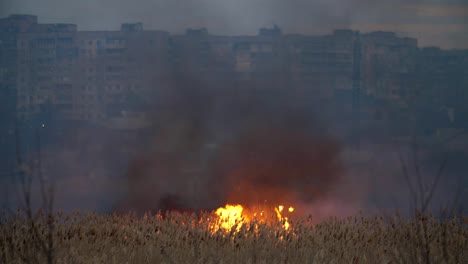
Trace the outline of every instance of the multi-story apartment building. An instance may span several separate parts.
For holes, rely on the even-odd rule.
[[[272,28],[261,28],[256,36],[243,36],[231,37],[234,56],[236,73],[240,80],[248,80],[253,81],[253,86],[262,89],[287,89],[286,85],[290,78],[289,65],[290,67],[289,52],[287,45],[287,41],[279,28],[276,25]]]
[[[417,60],[418,66],[416,94],[417,98],[414,100],[417,107],[418,112],[423,112],[427,115],[438,116],[433,120],[425,119],[424,126],[433,128],[436,123],[438,128],[468,128],[468,120],[466,117],[468,113],[468,108],[466,103],[468,99],[468,50],[442,50],[436,47],[421,48]]]
[[[73,112],[73,106],[72,101],[75,94],[73,83],[75,81],[74,77],[78,74],[76,64],[78,57],[77,50],[74,44],[74,40],[77,30],[76,25],[64,24],[32,24],[26,31],[19,34],[17,44],[18,58],[17,63],[18,73],[16,81],[18,98],[17,103],[18,116],[21,118],[27,118],[38,114],[54,112],[64,118],[72,118]]]
[[[164,84],[168,74],[168,33],[160,31],[143,31],[142,24],[123,24],[120,31],[98,31],[90,32],[82,31],[77,34],[75,44],[79,52],[77,66],[77,70],[79,74],[75,80],[78,92],[78,96],[74,98],[75,118],[83,120],[117,120],[122,117],[141,119],[134,114],[151,103],[150,93],[154,90],[161,89]]]
[[[105,123],[111,120],[118,122],[120,117],[127,117],[137,122],[142,121],[141,117],[134,114],[136,107],[141,107],[145,103],[137,100],[149,100],[148,92],[159,87],[165,76],[167,61],[168,33],[161,31],[143,31],[142,24],[123,24],[120,31],[77,31],[76,25],[64,24],[40,24],[34,23],[25,31],[17,35],[17,58],[18,72],[16,77],[18,117],[26,118],[39,114],[52,114],[56,119],[65,120],[83,120],[101,123]]]
[[[291,90],[307,90],[314,93],[314,96],[332,98],[337,90],[351,90],[354,66],[353,53],[355,37],[357,33],[349,30],[338,30],[331,35],[314,37],[298,35],[283,35],[280,29],[276,27],[260,29],[258,35],[248,36],[214,36],[209,34],[206,29],[195,30],[190,28],[185,35],[172,36],[171,40],[175,61],[179,70],[190,71],[196,74],[200,79],[219,79],[224,81],[224,87],[229,80],[239,88],[247,87],[256,90],[271,90],[275,88]]]
[[[0,124],[0,175],[0,179],[4,176],[12,172],[16,167],[15,153],[16,149],[15,142],[16,119],[17,99],[17,81],[19,74],[18,61],[19,57],[17,45],[18,41],[18,36],[21,32],[25,32],[31,25],[37,23],[37,17],[28,15],[12,15],[8,17],[0,19]]]
[[[331,98],[343,91],[347,91],[351,94],[353,76],[354,62],[353,53],[356,40],[358,33],[350,30],[336,30],[333,34],[320,36],[288,36],[287,38],[290,45],[291,55],[291,69],[293,76],[296,85],[312,91],[317,95],[321,95],[325,98]]]
[[[466,99],[468,99],[467,87],[468,61],[468,50],[442,50],[436,47],[428,47],[426,48],[422,48],[418,54],[418,71],[420,82],[421,89],[424,89],[426,94],[437,100],[435,103],[449,107],[455,107],[466,103]]]
[[[16,104],[17,82],[18,70],[17,64],[19,57],[17,43],[19,34],[26,31],[30,26],[37,23],[37,17],[25,15],[12,15],[7,18],[0,19],[0,91],[2,100],[1,109],[2,120],[10,119],[14,119],[14,115],[8,115],[16,110]]]
[[[374,32],[370,33],[361,34],[361,60],[360,64],[361,74],[361,88],[363,101],[361,109],[362,111],[361,119],[368,132],[365,136],[369,138],[378,135],[384,138],[400,137],[409,134],[411,121],[408,108],[410,104],[410,100],[415,91],[416,83],[416,64],[418,49],[416,39],[398,36],[392,32]]]
[[[379,98],[393,100],[406,99],[410,94],[414,85],[416,69],[416,61],[418,52],[417,41],[416,39],[404,37],[398,37],[394,32],[373,32],[362,35],[362,71],[363,89],[366,94]]]
[[[256,36],[213,36],[205,29],[190,29],[181,35],[172,35],[163,31],[143,30],[142,23],[124,24],[119,31],[78,31],[77,26],[68,24],[39,24],[35,16],[13,15],[0,20],[0,73],[2,98],[11,98],[0,106],[6,109],[2,114],[17,111],[18,118],[26,118],[49,113],[58,119],[93,122],[118,127],[122,118],[134,121],[136,127],[142,126],[147,111],[144,107],[154,107],[177,86],[196,87],[224,94],[254,91],[260,96],[269,96],[264,92],[276,89],[292,91],[300,95],[305,100],[313,99],[325,113],[328,106],[347,120],[353,120],[355,113],[363,110],[366,118],[384,119],[393,113],[383,113],[388,104],[396,106],[391,111],[404,114],[410,102],[422,91],[433,91],[434,97],[446,101],[442,105],[461,108],[464,94],[466,51],[447,51],[431,48],[418,49],[416,39],[398,36],[391,32],[360,33],[352,30],[336,30],[331,34],[319,36],[291,35],[283,34],[278,27],[260,29]],[[385,107],[379,108],[375,103],[366,107],[366,102],[387,102]],[[12,121],[16,114],[8,115]]]

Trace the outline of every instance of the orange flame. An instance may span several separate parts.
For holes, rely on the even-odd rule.
[[[283,222],[283,227],[284,225],[285,230],[288,230],[290,226],[289,222],[288,221],[288,217],[283,217],[281,213],[283,212],[284,208],[284,206],[283,205],[279,205],[276,209],[275,207],[275,211],[277,215],[278,220],[281,222]],[[289,207],[288,211],[290,212],[294,211],[294,209],[293,207]]]
[[[242,205],[231,205],[229,204],[224,207],[221,207],[216,210],[215,213],[218,217],[217,225],[212,227],[212,230],[215,231],[222,229],[226,231],[231,231],[234,227],[236,231],[239,231],[242,225],[249,223],[250,219],[247,215]],[[278,220],[282,223],[284,229],[287,230],[291,227],[288,218],[282,215],[285,208],[283,205],[280,205],[276,207],[275,206],[274,211]],[[263,209],[258,212],[252,212],[250,215],[257,219],[258,218],[262,219],[266,213]],[[295,210],[291,205],[287,210],[290,214]]]
[[[230,230],[235,226],[237,225],[237,231],[239,230],[242,225],[244,220],[242,215],[243,209],[244,208],[240,205],[227,205],[223,208],[224,207],[218,208],[215,212],[219,219],[219,221],[220,227],[226,230]]]

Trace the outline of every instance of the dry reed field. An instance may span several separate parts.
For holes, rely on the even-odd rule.
[[[19,213],[8,221],[4,221],[0,227],[0,261],[4,263],[48,263],[44,250],[50,245],[41,243],[51,237],[54,263],[463,263],[468,259],[468,233],[466,224],[457,217],[442,222],[430,217],[421,215],[413,219],[374,217],[370,218],[362,216],[343,219],[332,219],[316,224],[310,219],[289,220],[290,225],[289,229],[284,228],[285,221],[238,220],[229,228],[223,229],[221,220],[213,213],[207,213],[202,215],[173,213],[163,216],[159,214],[140,217],[131,214],[123,215],[101,215],[75,212],[70,214],[58,213],[50,218],[41,213],[34,223],[27,220]]]

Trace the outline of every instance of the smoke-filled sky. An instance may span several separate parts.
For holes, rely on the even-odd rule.
[[[395,158],[394,149],[365,149],[369,157],[355,167],[352,153],[329,133],[327,124],[317,124],[326,116],[309,97],[286,90],[287,94],[269,92],[267,96],[259,92],[258,98],[238,92],[230,93],[231,84],[224,82],[221,86],[200,74],[181,75],[176,71],[175,84],[169,83],[168,96],[155,96],[167,105],[167,113],[158,113],[161,119],[154,123],[156,133],[148,135],[112,136],[106,131],[82,132],[73,142],[59,150],[46,149],[53,173],[59,177],[57,181],[57,208],[138,209],[178,208],[159,198],[182,198],[180,207],[201,208],[213,208],[228,202],[244,202],[245,193],[261,194],[269,199],[298,199],[314,210],[334,214],[378,207],[389,208],[408,207],[405,184],[402,180],[401,161]],[[0,17],[16,14],[35,14],[41,23],[77,23],[80,30],[118,30],[122,22],[143,22],[146,29],[157,29],[180,33],[187,28],[207,27],[211,33],[224,35],[255,34],[260,27],[279,25],[285,32],[311,34],[328,33],[337,28],[350,28],[365,31],[384,30],[418,38],[421,46],[440,46],[446,48],[468,48],[468,2],[464,0],[397,0],[393,1],[373,0],[125,0],[0,0]],[[450,163],[443,182],[434,199],[439,206],[452,196],[457,177],[468,170],[465,155],[460,169]],[[424,157],[425,177],[431,177],[437,173],[439,163]],[[272,79],[278,88],[288,87],[287,83]],[[208,91],[226,91],[215,99],[215,94],[204,94]],[[292,105],[302,105],[299,112],[294,112]],[[407,161],[417,164],[422,157]]]
[[[420,46],[440,46],[444,48],[468,48],[468,1],[464,0],[234,0],[89,0],[0,0],[0,17],[15,13],[38,15],[41,23],[77,23],[80,30],[116,30],[122,22],[143,22],[146,29],[161,29],[176,33],[183,32],[186,28],[207,27],[212,34],[255,34],[258,28],[278,24],[285,32],[310,34],[325,33],[337,28],[347,28],[358,29],[364,32],[378,30],[394,31],[404,35],[418,38]]]

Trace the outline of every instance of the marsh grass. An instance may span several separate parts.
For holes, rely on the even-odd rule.
[[[291,220],[291,228],[287,232],[278,222],[270,224],[252,222],[244,225],[238,231],[234,228],[230,231],[220,230],[213,232],[211,227],[215,218],[212,214],[197,215],[168,214],[164,218],[159,215],[140,217],[132,214],[122,215],[100,215],[92,213],[76,213],[64,214],[59,212],[54,217],[54,249],[55,263],[271,263],[461,263],[468,258],[468,233],[466,224],[457,217],[442,221],[426,215],[420,215],[410,220],[397,216],[391,218],[358,216],[345,219],[333,218],[314,225],[310,219]],[[28,230],[28,223],[23,214],[19,211],[16,216],[9,218],[0,225],[0,261],[4,263],[46,263],[46,256],[33,250],[32,243],[38,239]],[[47,236],[48,218],[42,213],[36,223],[39,236]],[[426,234],[421,234],[422,230],[426,230]]]

